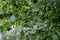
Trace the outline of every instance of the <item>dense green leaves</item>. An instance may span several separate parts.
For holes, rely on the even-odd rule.
[[[14,40],[55,40],[60,40],[60,0],[1,0],[0,3],[0,31],[3,35],[2,36],[4,37],[8,35],[5,35],[6,31],[10,31],[11,29],[15,28],[15,29],[12,34],[14,35],[9,36],[10,38],[5,40],[12,40],[14,39],[11,39],[11,36],[15,37]]]

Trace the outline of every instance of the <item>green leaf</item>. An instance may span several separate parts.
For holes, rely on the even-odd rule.
[[[20,25],[19,24],[16,28],[16,31],[20,33],[21,32],[22,32],[23,27]]]
[[[60,32],[57,32],[58,36],[60,36]]]
[[[40,36],[38,35],[37,35],[35,40],[40,40]]]
[[[3,24],[2,21],[1,23],[0,21],[0,28]]]
[[[3,10],[1,6],[0,9],[0,15],[3,14]]]
[[[25,19],[25,14],[24,13],[20,13],[20,17],[23,19]]]
[[[58,36],[55,34],[52,35],[53,40],[58,40]]]
[[[29,40],[34,40],[34,37],[32,35],[28,35]]]
[[[10,18],[10,21],[13,22],[17,19],[16,18],[13,14]]]
[[[43,22],[38,22],[36,23],[37,25],[38,26],[42,28],[47,27],[47,24]]]

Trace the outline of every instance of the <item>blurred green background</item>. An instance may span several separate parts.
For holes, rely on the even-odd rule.
[[[0,33],[1,37],[0,39],[3,40],[60,40],[60,0],[0,0],[0,31],[1,35]]]

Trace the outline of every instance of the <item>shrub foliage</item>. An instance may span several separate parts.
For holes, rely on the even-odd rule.
[[[12,26],[15,28],[14,35],[15,36],[14,40],[60,40],[60,2],[59,4],[60,0],[0,0],[0,32],[2,32],[2,34],[6,34],[5,33],[5,32],[11,30]],[[12,40],[9,35],[6,39],[7,40]],[[19,35],[16,36],[16,32],[19,32]],[[4,35],[2,35],[4,36],[6,35]]]

